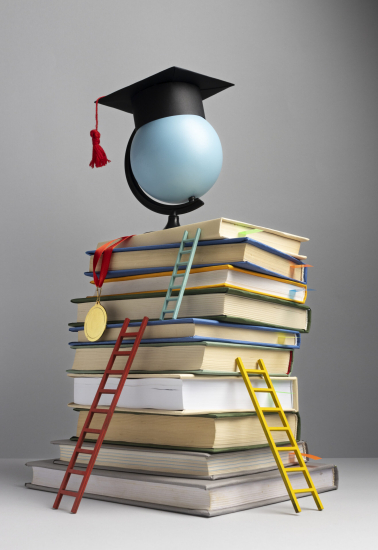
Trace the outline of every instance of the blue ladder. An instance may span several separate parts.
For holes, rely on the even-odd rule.
[[[168,288],[161,314],[159,319],[163,321],[166,314],[173,313],[172,318],[177,319],[178,314],[188,279],[201,232],[201,228],[198,228],[194,239],[188,239],[188,231],[185,231],[180,245],[176,261]],[[184,273],[178,275],[179,266],[186,266]],[[168,309],[169,302],[176,302],[175,309]],[[182,278],[181,285],[175,286],[175,278]],[[185,254],[190,254],[188,261],[182,261],[181,258]],[[172,290],[179,290],[178,296],[172,297]],[[191,248],[184,249],[186,244],[192,243]]]

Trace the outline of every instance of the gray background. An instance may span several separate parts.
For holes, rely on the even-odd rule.
[[[236,86],[205,102],[206,117],[221,137],[225,162],[218,183],[204,198],[206,206],[182,219],[188,222],[224,216],[309,237],[311,241],[301,247],[311,263],[309,304],[313,309],[313,325],[295,359],[294,374],[299,376],[303,435],[315,455],[341,457],[376,457],[375,417],[377,310],[375,285],[377,217],[377,17],[376,2],[323,0],[141,1],[3,1],[1,31],[1,230],[1,457],[53,457],[49,440],[73,435],[77,416],[65,406],[72,398],[72,383],[64,373],[72,365],[73,353],[68,347],[67,323],[75,319],[76,307],[69,300],[88,293],[86,250],[94,247],[98,241],[162,228],[163,218],[144,209],[130,194],[123,171],[124,150],[133,127],[132,116],[102,106],[99,110],[102,144],[112,162],[106,168],[91,170],[88,166],[91,156],[90,130],[94,127],[94,99],[174,65],[234,82]]]

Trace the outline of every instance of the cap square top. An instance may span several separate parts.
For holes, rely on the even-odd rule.
[[[147,123],[160,118],[185,114],[197,115],[205,118],[202,101],[232,86],[234,84],[176,67],[172,67],[101,98],[98,103],[133,114],[135,123],[137,129]]]

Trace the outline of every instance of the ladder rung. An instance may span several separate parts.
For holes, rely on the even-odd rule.
[[[181,261],[176,264],[177,265],[187,265],[189,262],[188,261],[184,262]]]
[[[317,491],[315,490],[317,489],[308,487],[307,489],[293,489],[293,492],[296,493],[305,493],[309,492],[313,493]]]
[[[83,431],[87,433],[91,433],[100,434],[101,432],[101,430],[99,429],[88,428],[84,428]]]
[[[166,301],[167,303],[171,301],[177,301],[178,299],[178,297],[169,297],[171,298],[167,298]]]
[[[105,409],[90,409],[90,413],[91,412],[95,414],[108,414],[109,410]]]
[[[93,454],[94,450],[95,449],[87,449],[79,448],[81,449],[76,449],[77,454],[78,453],[87,454]]]
[[[59,493],[65,495],[75,497],[79,494],[78,493],[73,491],[65,490],[59,490]]]
[[[107,374],[111,374],[122,375],[124,372],[124,370],[110,370],[105,372],[109,373]]]
[[[183,274],[176,274],[172,275],[172,278],[183,277],[185,276],[185,273],[181,273]]]
[[[174,309],[172,310],[164,310],[163,312],[164,314],[169,313],[174,313],[175,310]]]
[[[271,431],[288,431],[291,429],[288,427],[269,427],[267,428]]]
[[[187,248],[179,252],[180,255],[190,253],[192,250],[192,248]]]
[[[254,388],[252,389],[256,392],[273,392],[273,389],[267,388]]]
[[[180,286],[173,286],[175,287],[171,287],[171,291],[174,290],[181,290],[182,287]]]
[[[285,468],[285,471],[288,472],[297,472],[306,470],[306,468],[302,467],[292,467],[288,468]]]
[[[263,375],[263,371],[260,369],[250,369],[245,371],[249,374],[256,374]]]
[[[113,355],[116,356],[127,356],[131,354],[131,351],[116,351],[118,352],[113,352]]]
[[[265,412],[278,412],[282,411],[282,409],[278,407],[262,407],[261,410]]]
[[[85,475],[85,471],[81,470],[71,469],[66,470],[71,474],[80,475]]]
[[[276,448],[279,452],[288,451],[294,451],[299,450],[295,447],[284,447],[276,446]]]
[[[100,393],[105,394],[115,394],[117,391],[117,389],[102,389],[104,390],[99,390]]]
[[[123,338],[128,337],[135,337],[139,335],[139,332],[133,332],[131,333],[126,333],[122,334],[122,336]]]

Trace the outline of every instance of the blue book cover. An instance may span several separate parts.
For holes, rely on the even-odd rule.
[[[296,337],[296,345],[285,346],[286,345],[228,339],[224,339],[211,337],[198,336],[175,338],[153,339],[143,339],[140,343],[149,344],[197,342],[215,342],[230,344],[269,347],[283,349],[300,349],[301,337],[299,332],[286,329],[281,329],[259,326],[224,323],[219,321],[213,320],[194,318],[181,318],[176,320],[172,319],[161,321],[148,321],[149,326],[169,324],[182,324],[193,323],[207,325],[235,328],[240,328],[244,330],[257,330],[263,332],[277,332]],[[107,345],[115,345],[115,341],[89,342],[70,342],[69,346]],[[109,323],[106,328],[121,328],[123,323]],[[78,327],[70,327],[69,332],[78,332],[84,330],[83,326]],[[128,327],[139,327],[141,322],[131,322]],[[131,339],[124,343],[134,341]]]

